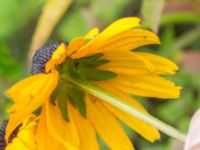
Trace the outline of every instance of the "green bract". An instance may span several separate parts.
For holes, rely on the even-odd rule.
[[[75,59],[67,58],[65,62],[63,64],[56,66],[57,70],[58,70],[60,75],[58,84],[51,96],[51,101],[55,106],[56,102],[57,102],[61,111],[63,118],[68,121],[70,119],[69,118],[67,110],[67,103],[70,102],[73,106],[77,108],[82,116],[86,117],[87,113],[86,114],[85,93],[75,85],[68,80],[70,78],[75,78],[79,79],[83,81],[94,81],[111,80],[118,75],[110,71],[102,70],[98,69],[97,67],[104,64],[109,63],[109,60],[103,59],[101,59],[103,55],[104,54],[99,53],[94,55],[87,57],[79,59]]]

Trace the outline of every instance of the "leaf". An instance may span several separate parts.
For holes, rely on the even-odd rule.
[[[40,17],[36,28],[33,36],[29,54],[29,60],[31,60],[32,55],[36,49],[40,48],[46,41],[52,32],[56,25],[64,14],[72,2],[72,0],[47,0],[44,6],[43,7],[42,13]]]
[[[160,23],[160,19],[164,5],[165,0],[143,0],[142,5],[142,14],[144,18],[144,24],[146,24],[156,33],[158,32],[158,28]]]

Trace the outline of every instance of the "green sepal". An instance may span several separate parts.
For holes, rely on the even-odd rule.
[[[75,60],[75,66],[78,68],[80,68],[84,66],[92,66],[92,64],[96,62],[97,61],[99,61],[97,60],[103,56],[103,54],[101,53],[97,53],[99,54],[95,54],[95,55],[84,58],[79,59]]]
[[[86,108],[85,97],[85,93],[81,90],[73,86],[72,86],[69,91],[68,94],[70,101],[72,104],[72,105],[77,107],[80,113],[83,117],[86,117],[87,113],[86,115]]]
[[[95,62],[92,62],[94,63],[90,65],[93,67],[95,67],[106,64],[107,63],[111,61],[105,59],[101,59]]]
[[[80,73],[81,77],[82,76],[87,80],[99,81],[104,80],[108,80],[112,79],[118,75],[110,71],[102,70],[98,70],[94,68],[84,67],[81,68],[77,71]]]
[[[65,87],[67,86],[61,86],[60,90],[57,97],[58,104],[62,115],[64,119],[64,120],[69,121],[69,118],[67,104],[67,89]]]
[[[79,75],[77,71],[77,68],[74,66],[76,65],[76,61],[75,61],[70,58],[69,58],[64,62],[63,67],[64,76],[63,76],[65,79],[65,76],[70,76],[71,77],[76,76],[74,77],[79,77]]]

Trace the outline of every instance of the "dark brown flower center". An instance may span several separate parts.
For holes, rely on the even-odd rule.
[[[3,122],[0,128],[0,150],[5,150],[7,144],[5,139],[5,135],[6,129],[8,122],[8,120],[7,120],[3,121]],[[21,128],[21,123],[11,134],[9,137],[8,143],[11,143],[13,139],[17,136],[20,126]]]
[[[52,42],[38,49],[35,53],[32,60],[32,68],[31,72],[33,75],[36,74],[41,73],[45,73],[45,66],[46,64],[50,59],[53,53],[61,43],[62,42]],[[69,44],[67,42],[63,42],[67,45]]]
[[[5,150],[6,145],[5,134],[6,128],[8,121],[6,120],[5,122],[4,120],[0,128],[0,150]]]

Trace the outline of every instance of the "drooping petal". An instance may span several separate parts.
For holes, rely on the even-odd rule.
[[[64,144],[59,141],[50,134],[48,128],[46,114],[45,105],[42,110],[42,112],[40,117],[40,121],[39,121],[37,130],[36,135],[38,150],[67,150],[67,149],[64,145]]]
[[[123,18],[118,20],[113,23],[103,31],[97,37],[92,40],[78,51],[78,52],[71,56],[74,58],[79,58],[85,56],[89,54],[91,54],[95,51],[102,45],[106,42],[106,40],[112,37],[117,34],[135,27],[139,26],[140,19],[135,17],[126,17],[128,18]]]
[[[119,75],[133,75],[131,76],[140,75],[148,75],[150,73],[149,70],[141,68],[134,68],[134,69],[131,67],[125,67],[117,66],[103,65],[104,66],[100,66],[99,69],[108,70],[117,74],[117,75],[121,74]]]
[[[80,142],[80,146],[79,146],[81,150],[99,150],[100,148],[96,138],[96,133],[93,126],[91,124],[87,119],[82,117],[78,110],[72,107],[73,106],[69,104],[69,113],[70,117],[72,117],[75,123],[79,134]]]
[[[153,141],[160,139],[160,135],[157,129],[151,126],[143,121],[138,119],[127,113],[109,104],[104,102],[104,104],[106,107],[108,109],[121,120],[126,124],[132,129],[143,137],[147,140],[151,142],[155,142]]]
[[[108,91],[114,95],[118,96],[120,98],[124,101],[131,104],[135,107],[144,112],[147,113],[146,109],[136,100],[134,99],[125,92],[122,92],[124,91],[118,89],[118,87],[114,86],[109,82],[102,81],[100,82],[95,82],[95,84],[96,84],[100,87],[106,90],[107,91]]]
[[[152,63],[156,71],[156,73],[161,74],[168,74],[172,75],[175,74],[178,69],[178,66],[176,64],[169,60],[163,57],[157,55],[141,52],[133,52],[137,55],[142,57]]]
[[[31,76],[27,78],[24,78],[26,79],[20,81],[14,85],[9,89],[6,91],[6,95],[10,97],[15,103],[16,101],[16,97],[18,97],[18,96],[26,86],[26,88],[29,86],[33,83],[42,78],[46,75],[42,74],[37,74],[32,76]]]
[[[59,45],[57,49],[53,52],[51,59],[46,63],[45,68],[46,73],[48,73],[50,70],[55,69],[55,65],[57,64],[61,64],[65,59],[67,55],[66,45],[63,43]]]
[[[46,103],[46,111],[47,123],[47,127],[51,136],[60,142],[63,143],[66,148],[71,150],[78,149],[79,144],[80,140],[79,142],[78,132],[74,121],[70,117],[70,121],[69,122],[63,119],[62,115],[58,106],[57,103],[54,105],[48,101]]]
[[[6,139],[8,140],[9,135],[10,135],[15,128],[26,118],[27,118],[29,114],[30,114],[38,108],[44,103],[44,101],[50,97],[50,95],[55,88],[57,84],[58,80],[58,74],[57,72],[53,72],[49,74],[47,74],[33,83],[32,84],[38,86],[34,86],[30,85],[31,87],[32,88],[27,87],[28,89],[28,91],[26,90],[26,86],[21,92],[27,91],[25,94],[19,94],[19,95],[16,102],[10,109],[10,116],[8,124],[6,130]]]
[[[109,69],[113,67],[114,68],[118,67],[125,68],[132,68],[132,70],[138,70],[136,69],[146,70],[146,72],[154,72],[155,70],[154,66],[151,63],[151,62],[145,59],[141,56],[135,55],[135,53],[130,51],[124,51],[126,52],[118,51],[120,52],[111,51],[107,51],[109,52],[105,52],[103,58],[109,60],[109,63],[106,64],[99,67],[99,68],[107,70],[109,67]]]
[[[131,76],[129,75],[119,76],[111,81],[109,81],[110,83],[110,85],[117,87],[123,91],[130,94],[147,97],[164,98],[162,99],[171,98],[179,98],[180,94],[181,87],[177,86],[172,82],[168,80],[153,74],[149,74],[151,75]]]
[[[106,109],[99,101],[91,100],[88,95],[86,99],[87,107],[88,119],[90,120],[93,125],[100,136],[109,147],[113,150],[132,150],[134,149],[129,138],[128,137],[121,126],[120,125],[116,118],[108,111]]]
[[[147,69],[151,72],[156,73],[154,74],[159,74],[163,75],[168,74],[172,75],[175,74],[178,69],[178,67],[176,64],[169,60],[163,57],[152,54],[142,52],[138,52],[134,51],[135,52],[127,51],[124,52],[120,51],[117,52],[113,51],[107,51],[109,52],[105,52],[103,58],[104,58],[110,61],[110,63],[108,63],[102,66],[99,67],[105,69],[107,69],[106,68],[114,70],[116,68],[122,68],[122,70],[124,69],[135,70],[139,69],[142,70]],[[130,74],[128,71],[126,72]]]
[[[103,102],[100,103],[103,103],[106,107],[108,109],[115,115],[125,123],[131,128],[142,136],[146,139],[152,142],[159,138],[160,136],[158,131],[156,128],[149,124],[123,111],[118,109],[115,107],[107,103]],[[138,102],[127,94],[121,90],[120,90],[111,84],[109,83],[100,84],[97,84],[108,91],[114,95],[115,95],[119,97],[125,102],[130,105],[131,105],[136,108],[145,113],[147,113],[147,112],[143,106]]]

